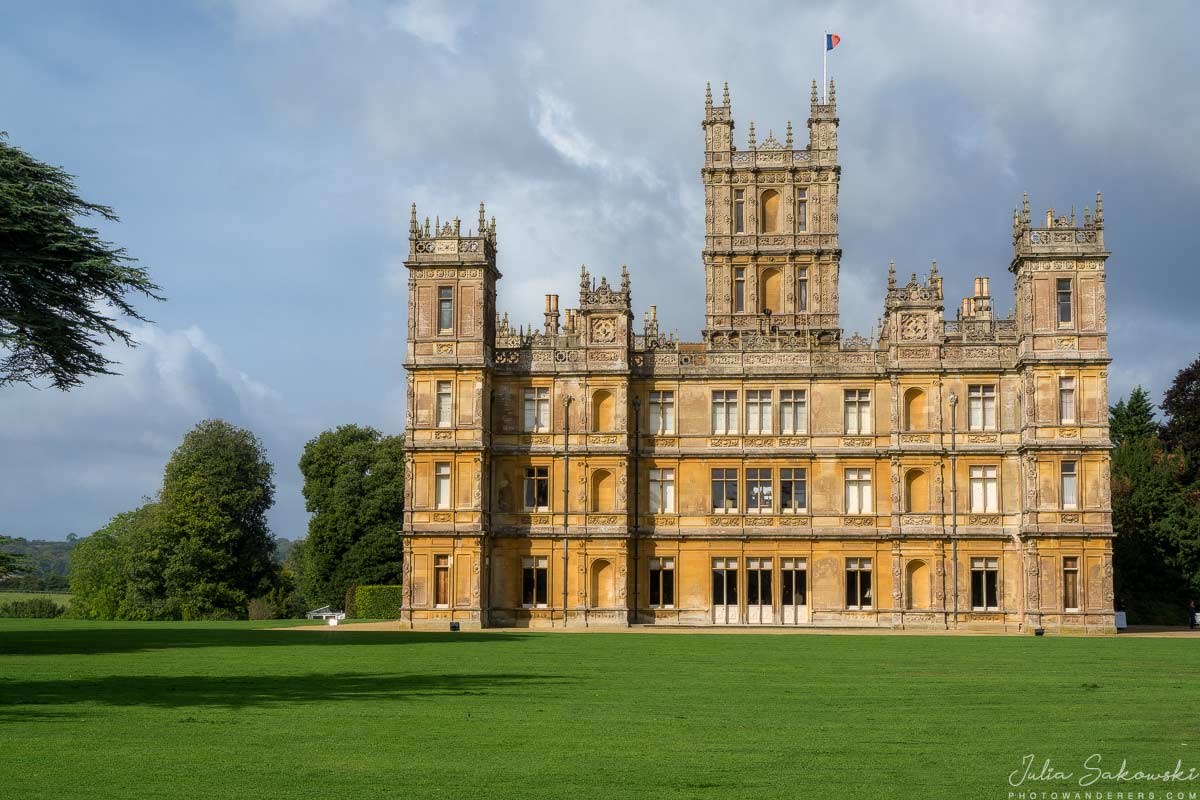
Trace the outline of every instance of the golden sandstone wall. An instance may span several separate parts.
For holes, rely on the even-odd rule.
[[[557,296],[547,296],[544,325],[516,330],[496,314],[496,229],[480,209],[478,229],[463,234],[461,222],[410,224],[410,277],[404,619],[413,625],[780,624],[1111,631],[1113,627],[1107,414],[1107,363],[1102,210],[1033,226],[1027,202],[1014,215],[1015,314],[995,318],[988,279],[977,279],[973,295],[946,321],[938,267],[901,285],[890,269],[879,337],[844,336],[837,324],[838,231],[835,99],[818,102],[814,85],[806,149],[773,139],[735,149],[729,99],[705,109],[706,329],[696,344],[660,334],[653,306],[635,334],[628,272],[615,285],[581,274],[579,306],[560,315]]]

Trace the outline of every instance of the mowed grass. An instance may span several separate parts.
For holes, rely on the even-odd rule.
[[[66,606],[70,605],[71,597],[70,593],[38,592],[8,591],[0,591],[0,605],[20,600],[39,599],[46,599],[51,600],[61,605]]]
[[[453,798],[1008,797],[1007,777],[1030,752],[1078,775],[1083,758],[1099,752],[1105,765],[1165,770],[1178,759],[1200,768],[1200,641],[1189,639],[776,635],[477,633],[397,633],[323,629],[310,632],[260,630],[261,623],[92,623],[67,620],[0,620],[0,787],[12,798]]]

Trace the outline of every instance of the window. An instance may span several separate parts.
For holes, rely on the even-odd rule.
[[[738,434],[737,392],[729,390],[719,390],[712,393],[712,433],[717,434]]]
[[[998,509],[997,466],[970,466],[969,471],[970,493],[970,512],[996,513]]]
[[[870,390],[844,390],[845,416],[845,434],[869,434],[871,430]]]
[[[452,381],[437,381],[436,386],[436,423],[437,427],[452,427]]]
[[[870,609],[872,605],[871,588],[871,558],[847,558],[846,563],[846,605],[848,609]]]
[[[453,332],[453,288],[448,286],[438,287],[438,329],[439,333]]]
[[[1064,461],[1061,465],[1061,486],[1062,508],[1067,509],[1077,509],[1077,464],[1073,461]]]
[[[675,509],[675,469],[650,469],[649,474],[649,514],[674,513]]]
[[[534,511],[547,511],[549,507],[549,467],[529,467],[525,468],[524,487],[524,509]]]
[[[781,563],[781,604],[786,607],[791,606],[807,606],[807,594],[806,559],[783,559]]]
[[[800,513],[807,510],[806,468],[782,468],[780,471],[781,513]]]
[[[543,608],[547,607],[548,571],[548,557],[541,556],[539,557],[526,557],[522,559],[522,605],[528,609],[532,607]]]
[[[738,590],[737,586],[738,568],[737,559],[714,559],[712,568],[713,588],[713,606],[738,606]]]
[[[807,194],[806,189],[799,189],[797,192],[797,205],[796,210],[797,232],[804,233],[807,229]]]
[[[434,555],[434,566],[435,578],[434,582],[435,606],[439,608],[445,608],[449,607],[450,581],[450,557],[446,555]]]
[[[549,389],[544,387],[535,387],[524,389],[524,408],[523,427],[524,431],[541,432],[549,431]]]
[[[1064,611],[1079,611],[1079,557],[1063,557],[1063,597]]]
[[[772,578],[772,559],[749,558],[747,562],[747,605],[756,606],[773,606]]]
[[[968,385],[968,429],[980,431],[996,429],[996,387],[992,385]]]
[[[675,562],[674,558],[650,558],[650,576],[649,601],[651,608],[674,608],[674,572]]]
[[[773,512],[773,490],[772,469],[754,468],[747,468],[746,473],[747,503],[747,513],[758,514],[769,514]]]
[[[745,311],[745,287],[746,283],[745,276],[745,268],[738,267],[734,269],[734,312],[740,313]]]
[[[713,513],[738,513],[738,469],[711,469],[712,481],[712,507]]]
[[[744,233],[745,227],[744,190],[739,189],[734,191],[734,233]]]
[[[1073,317],[1072,280],[1068,278],[1056,280],[1057,318],[1060,326],[1069,326],[1072,322]]]
[[[807,413],[806,390],[780,390],[780,433],[786,435],[807,433]]]
[[[998,610],[998,558],[971,558],[971,602],[972,610],[979,611],[993,611]]]
[[[798,278],[797,293],[796,297],[797,305],[796,312],[803,313],[808,313],[808,301],[809,289],[807,269],[799,269],[797,273]]]
[[[768,434],[772,432],[771,390],[746,390],[746,434]]]
[[[435,464],[435,507],[438,509],[450,509],[450,493],[451,465],[447,462],[439,462]]]
[[[1076,422],[1075,401],[1075,377],[1061,376],[1059,380],[1059,414],[1061,423],[1072,423]]]
[[[650,393],[649,404],[649,434],[658,435],[674,433],[675,427],[675,399],[673,391],[658,391]]]
[[[845,514],[870,514],[872,509],[871,484],[871,471],[867,469],[846,469],[845,474]]]

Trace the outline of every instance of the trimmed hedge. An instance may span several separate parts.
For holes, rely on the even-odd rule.
[[[359,585],[355,593],[356,618],[393,619],[399,619],[402,602],[402,585]]]
[[[67,608],[47,598],[29,598],[31,599],[16,600],[0,605],[0,617],[11,618],[55,618],[61,616],[67,612]]]

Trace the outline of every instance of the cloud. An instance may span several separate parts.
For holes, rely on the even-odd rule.
[[[470,18],[465,5],[461,3],[436,2],[435,0],[410,0],[406,4],[394,6],[388,11],[388,18],[391,25],[429,44],[442,47],[451,53],[458,53],[460,33],[470,25]]]

